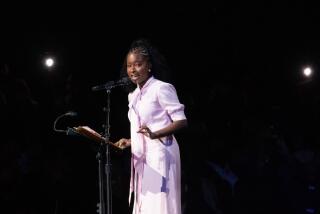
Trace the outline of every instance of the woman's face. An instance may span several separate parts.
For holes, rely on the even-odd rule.
[[[136,84],[141,88],[148,79],[150,77],[150,73],[149,71],[150,67],[150,63],[148,62],[147,58],[138,53],[130,52],[127,57],[127,73],[132,82]]]

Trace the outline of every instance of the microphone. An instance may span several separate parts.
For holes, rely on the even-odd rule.
[[[68,112],[63,115],[65,116],[69,116],[73,117],[78,115],[77,112],[71,111]]]
[[[130,78],[128,77],[122,77],[122,78],[116,81],[108,81],[107,83],[100,85],[99,85],[92,87],[92,91],[96,91],[112,89],[112,88],[120,86],[129,85],[130,83]]]
[[[57,123],[62,117],[69,116],[73,117],[78,115],[77,113],[73,111],[69,111],[69,112],[63,114],[57,117],[55,121],[54,122],[53,129],[55,130],[53,131],[65,133],[68,135],[71,135],[72,131],[71,133],[72,129],[71,131],[69,127],[68,130],[61,130],[56,128],[56,125]]]

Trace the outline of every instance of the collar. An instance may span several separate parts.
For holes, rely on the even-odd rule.
[[[140,88],[137,86],[137,90],[140,92],[146,88],[146,86],[147,88],[150,83],[151,82],[155,79],[153,78],[155,77],[151,76],[149,78],[143,86],[144,87]]]
[[[132,97],[131,101],[128,106],[129,106],[130,109],[136,101],[140,94],[141,94],[142,90],[146,90],[144,89],[147,88],[150,84],[155,79],[152,75],[143,86],[141,89],[137,86],[137,87],[132,93]]]

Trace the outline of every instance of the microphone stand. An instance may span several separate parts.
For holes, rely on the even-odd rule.
[[[110,99],[111,89],[115,88],[115,87],[128,85],[130,83],[126,80],[129,78],[123,78],[122,81],[119,81],[113,84],[106,84],[102,86],[92,88],[93,91],[106,90],[107,94],[107,106],[103,109],[106,113],[106,120],[104,137],[104,141],[101,141],[98,151],[97,157],[98,161],[99,177],[99,199],[100,201],[99,214],[112,214],[112,198],[111,175],[111,168],[110,145],[110,125],[109,121],[110,115]],[[107,195],[105,199],[105,194]],[[106,189],[106,193],[105,192]]]
[[[112,212],[112,201],[111,178],[111,168],[110,147],[109,143],[110,135],[110,125],[109,121],[110,115],[110,97],[111,91],[112,90],[108,89],[106,90],[107,94],[107,107],[103,109],[106,113],[105,137],[105,140],[100,143],[100,148],[99,148],[97,156],[99,168],[99,187],[100,207],[99,214],[111,214]],[[106,200],[105,197],[105,189],[106,191]]]

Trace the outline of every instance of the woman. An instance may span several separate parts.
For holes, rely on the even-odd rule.
[[[132,156],[131,169],[130,196],[134,191],[134,197],[133,214],[181,214],[181,186],[180,179],[181,175],[179,147],[173,134],[179,130],[187,126],[187,121],[184,111],[184,106],[179,101],[174,86],[166,82],[161,81],[157,79],[160,73],[167,70],[163,58],[156,49],[152,47],[146,40],[138,40],[133,42],[127,54],[124,64],[124,69],[132,82],[137,86],[133,91],[129,93],[129,107],[128,116],[130,121],[131,139],[122,138],[116,144],[123,148],[131,147]]]

